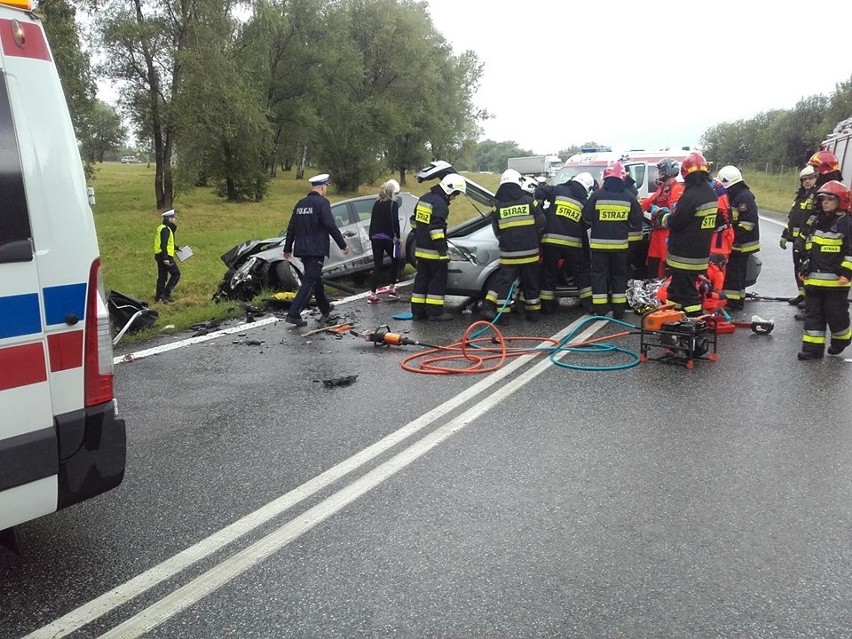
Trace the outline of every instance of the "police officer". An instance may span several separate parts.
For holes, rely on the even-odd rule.
[[[802,228],[812,213],[816,189],[817,171],[810,163],[799,172],[800,187],[795,194],[794,201],[788,214],[787,224],[782,233],[780,241],[780,247],[785,250],[789,241],[793,243],[792,255],[794,276],[798,289],[798,295],[789,302],[792,306],[804,302],[804,288],[798,278],[799,266],[801,259],[802,243],[797,241],[801,236]]]
[[[155,296],[155,302],[169,303],[173,301],[171,295],[180,278],[181,273],[176,260],[175,234],[177,227],[175,222],[176,214],[174,210],[170,209],[161,214],[162,221],[155,231],[154,244],[154,256],[158,271]]]
[[[806,241],[802,276],[806,293],[803,341],[802,350],[798,354],[799,360],[812,360],[822,358],[826,343],[826,324],[831,332],[828,353],[834,355],[841,353],[852,340],[848,298],[852,276],[852,220],[849,213],[852,208],[852,195],[847,187],[837,180],[828,182],[817,190],[814,221],[810,235]]]
[[[445,321],[453,319],[451,314],[444,312],[444,302],[449,261],[446,233],[450,202],[460,194],[466,194],[466,183],[461,175],[453,173],[444,177],[439,184],[434,186],[420,198],[415,208],[414,220],[415,228],[415,254],[417,265],[411,296],[411,310],[413,318],[417,320]]]
[[[301,284],[284,320],[296,326],[304,326],[308,323],[301,318],[301,312],[309,303],[311,296],[315,297],[317,305],[321,312],[323,321],[327,321],[333,307],[325,295],[322,273],[324,259],[329,255],[331,237],[345,254],[349,252],[349,248],[336,225],[332,215],[329,201],[325,198],[330,178],[329,174],[321,174],[308,179],[312,188],[307,195],[296,203],[287,228],[283,253],[286,261],[294,254],[302,260],[304,270]]]
[[[724,292],[728,300],[727,308],[731,310],[742,310],[744,306],[748,255],[760,250],[758,211],[754,195],[744,181],[740,171],[736,166],[728,165],[719,170],[717,177],[726,190],[728,196],[731,214],[731,220],[734,230],[734,242],[727,267]]]
[[[481,312],[483,317],[490,321],[496,317],[498,307],[504,308],[504,315],[512,311],[508,304],[513,283],[519,278],[523,296],[527,321],[538,321],[541,308],[540,290],[539,235],[544,230],[546,221],[544,213],[536,200],[523,186],[525,179],[515,169],[508,169],[502,173],[496,196],[497,203],[492,215],[492,225],[499,242],[500,253],[499,266],[493,285],[487,293]]]
[[[594,183],[591,173],[585,172],[574,176],[564,183],[552,186],[545,184],[537,186],[535,192],[536,198],[549,203],[544,209],[546,220],[545,230],[541,240],[542,263],[541,282],[541,311],[547,313],[556,309],[556,285],[563,268],[572,276],[579,293],[579,298],[586,312],[592,313],[592,298],[587,227],[582,219],[582,209],[587,200]]]
[[[639,201],[624,189],[626,172],[622,163],[617,161],[609,164],[604,170],[602,188],[592,194],[583,209],[582,216],[590,228],[592,304],[597,315],[605,315],[611,305],[612,318],[619,319],[623,317],[627,302],[626,293],[628,277],[628,254],[630,233],[641,229],[643,214]]]
[[[666,264],[671,273],[671,279],[668,289],[668,301],[688,316],[696,316],[702,314],[702,300],[697,287],[698,277],[707,273],[712,237],[717,225],[718,196],[709,182],[710,174],[709,164],[700,152],[692,152],[683,161],[680,168],[684,183],[684,189],[673,212],[660,207],[655,213],[659,228],[669,230]]]

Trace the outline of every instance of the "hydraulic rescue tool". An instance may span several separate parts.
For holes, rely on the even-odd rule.
[[[643,316],[640,326],[640,361],[649,360],[648,352],[653,348],[660,348],[664,352],[658,357],[652,358],[658,361],[681,363],[691,370],[696,359],[706,359],[710,361],[717,361],[717,335],[712,322],[708,322],[706,316],[688,318],[684,312],[664,307]]]
[[[363,337],[367,342],[372,342],[375,347],[384,346],[404,346],[408,345],[423,346],[431,348],[438,348],[440,347],[414,340],[400,334],[392,332],[388,325],[382,325],[371,331],[367,331],[360,334],[352,331],[354,335]]]

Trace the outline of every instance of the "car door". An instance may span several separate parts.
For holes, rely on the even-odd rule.
[[[365,246],[360,228],[354,214],[349,200],[336,203],[331,205],[332,216],[349,249],[349,253],[345,254],[332,239],[330,246],[330,251],[324,267],[323,272],[329,275],[336,275],[350,271],[356,270],[363,267]]]

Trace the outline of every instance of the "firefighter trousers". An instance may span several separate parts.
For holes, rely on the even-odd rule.
[[[522,294],[526,313],[530,316],[537,316],[541,308],[540,290],[539,286],[540,278],[540,266],[537,261],[524,264],[500,264],[499,268],[494,277],[494,283],[487,293],[485,302],[482,309],[493,313],[505,306],[504,314],[511,312],[511,306],[507,305],[512,286],[516,279],[520,279],[520,290]]]
[[[668,301],[674,304],[676,309],[681,310],[688,316],[696,316],[702,314],[702,300],[696,285],[696,280],[699,275],[706,273],[706,271],[701,272],[678,269],[669,266],[671,273],[671,279],[668,289]]]
[[[592,299],[594,311],[599,315],[603,315],[611,308],[614,314],[623,314],[627,301],[626,294],[628,278],[628,249],[620,250],[591,250],[591,277]]]
[[[566,247],[543,244],[542,249],[543,263],[541,269],[541,305],[543,311],[553,311],[556,306],[556,289],[563,272],[573,277],[574,283],[578,291],[581,302],[587,311],[591,311],[591,281],[590,266],[585,252],[582,248]]]
[[[424,319],[430,316],[440,316],[444,311],[444,304],[449,264],[448,260],[432,260],[419,258],[417,262],[417,268],[413,284],[411,298],[411,311],[414,318]]]
[[[852,339],[852,329],[850,325],[849,302],[847,298],[850,289],[846,287],[834,287],[806,286],[805,291],[805,315],[802,351],[813,352],[822,355],[827,342],[826,325],[831,332],[830,339],[831,351],[838,353],[847,347]]]
[[[732,310],[742,310],[745,298],[745,286],[747,270],[747,264],[749,253],[745,253],[740,251],[732,251],[726,268],[726,272],[724,284],[724,292],[728,300],[728,308]]]

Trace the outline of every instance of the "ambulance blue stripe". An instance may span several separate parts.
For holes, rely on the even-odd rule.
[[[0,339],[40,333],[41,329],[38,295],[34,293],[28,294],[0,297]]]
[[[73,314],[81,321],[84,317],[86,288],[86,283],[79,283],[52,287],[48,287],[43,290],[46,322],[47,326],[65,323],[68,316]]]

